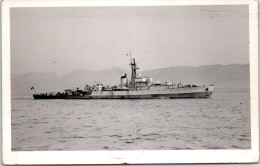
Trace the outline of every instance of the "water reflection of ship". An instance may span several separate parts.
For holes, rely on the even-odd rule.
[[[211,96],[213,92],[214,85],[207,85],[199,86],[192,84],[182,84],[181,82],[177,84],[168,81],[164,83],[157,82],[153,84],[152,78],[138,74],[137,73],[138,68],[134,58],[132,58],[130,63],[131,69],[131,80],[128,81],[127,74],[121,76],[119,85],[111,86],[105,86],[101,84],[89,85],[87,84],[84,89],[67,89],[63,92],[53,93],[37,93],[33,94],[34,99],[147,99],[170,98],[170,99],[177,98],[207,98]]]

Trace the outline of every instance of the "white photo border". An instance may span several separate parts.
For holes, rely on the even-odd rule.
[[[184,1],[180,0],[124,0],[120,1],[114,0],[64,0],[33,0],[29,1],[25,0],[6,0],[2,2],[2,149],[2,159],[4,164],[17,164],[21,165],[40,164],[127,164],[155,164],[186,163],[251,163],[259,161],[259,137],[258,92],[258,0],[203,0],[188,0]],[[241,150],[134,150],[112,151],[11,151],[11,98],[10,75],[11,77],[10,68],[10,8],[17,7],[80,7],[103,6],[179,6],[183,5],[249,5],[249,38],[250,44],[249,48],[250,68],[250,98],[251,120],[251,149]]]

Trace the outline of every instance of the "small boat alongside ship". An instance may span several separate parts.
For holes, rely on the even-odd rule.
[[[105,86],[101,84],[89,85],[87,84],[83,90],[78,88],[74,90],[72,89],[67,89],[63,92],[51,93],[37,93],[33,94],[33,99],[159,99],[166,98],[170,99],[183,98],[208,98],[212,95],[213,91],[214,85],[206,85],[200,86],[192,84],[185,84],[179,83],[177,84],[169,82],[162,83],[158,82],[154,83],[150,77],[144,77],[137,73],[138,68],[136,62],[134,58],[132,58],[130,63],[131,69],[131,78],[129,81],[126,74],[120,77],[120,85],[110,86]],[[33,86],[31,90],[35,88]]]

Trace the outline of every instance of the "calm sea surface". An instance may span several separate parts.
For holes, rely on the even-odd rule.
[[[216,93],[209,99],[163,99],[141,100],[33,100],[32,97],[12,97],[12,150],[20,151],[41,150],[165,150],[188,149],[246,149],[250,148],[251,141],[250,130],[250,100],[249,93]]]

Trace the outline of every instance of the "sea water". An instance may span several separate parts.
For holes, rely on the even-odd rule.
[[[167,150],[190,149],[249,149],[251,144],[250,125],[250,97],[249,93],[242,92],[240,93],[217,93],[208,99],[177,99],[121,100],[35,100],[31,97],[12,97],[11,104],[11,116],[12,150],[17,151],[70,150]]]

